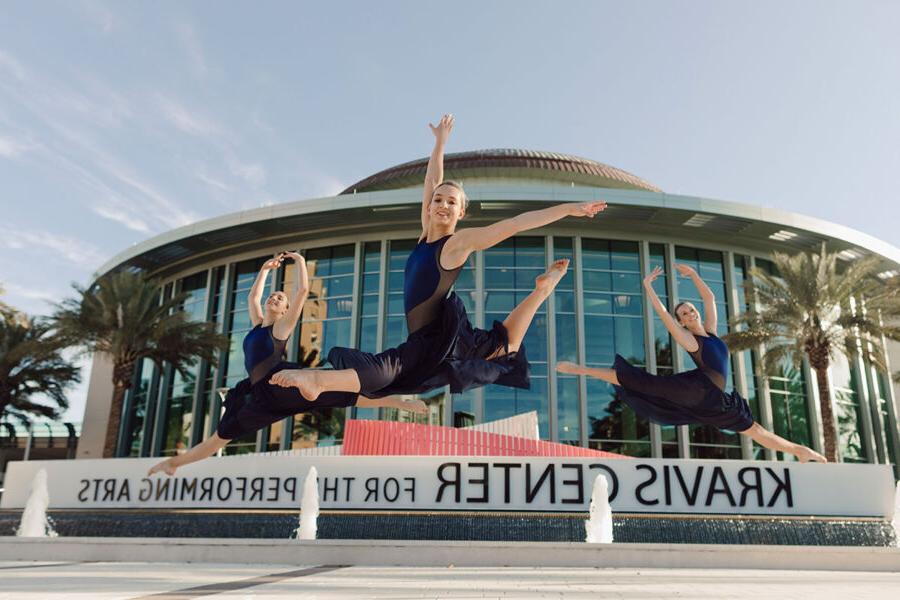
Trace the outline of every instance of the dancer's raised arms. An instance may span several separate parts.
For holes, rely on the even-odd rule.
[[[271,272],[273,275],[273,289],[274,287],[274,273],[279,267],[283,260],[283,254],[281,252],[273,258],[265,262],[262,266],[248,294],[248,310],[251,322],[254,327],[262,324],[265,318],[265,312],[261,304],[262,295],[266,284],[266,280]]]
[[[682,276],[690,278],[696,287],[703,302],[703,326],[705,331],[715,333],[717,326],[717,313],[715,297],[712,291],[707,284],[703,281],[692,267],[684,264],[676,264],[675,268]]]
[[[511,218],[503,220],[488,226],[468,228],[456,232],[445,244],[441,258],[441,266],[445,269],[453,269],[464,264],[472,252],[490,248],[521,232],[546,225],[567,217],[593,217],[607,207],[606,201],[593,201],[582,203],[566,203],[544,209],[526,212]]]
[[[424,184],[421,217],[423,231],[420,239],[426,237],[430,225],[429,208],[434,191],[443,181],[443,159],[446,142],[453,127],[454,121],[453,115],[444,114],[436,126],[429,123],[430,128],[435,137],[435,144],[428,162]]]
[[[303,306],[309,293],[308,273],[304,257],[295,252],[285,252],[282,257],[294,260],[297,271],[295,287],[287,309],[283,316],[273,324],[273,335],[279,339],[287,339],[293,331],[301,315]]]
[[[693,352],[697,351],[699,346],[692,333],[678,323],[662,303],[652,286],[653,282],[663,273],[662,267],[657,266],[643,280],[644,287],[652,306],[666,328],[672,336],[676,343],[689,352]]]

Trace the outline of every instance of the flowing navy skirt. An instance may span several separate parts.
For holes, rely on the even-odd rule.
[[[744,431],[752,426],[753,418],[747,401],[735,391],[729,394],[721,390],[699,369],[671,375],[654,375],[641,368],[633,366],[617,353],[613,367],[621,386],[615,386],[619,397],[639,415],[653,422],[664,425],[707,424],[733,431]]]
[[[256,384],[251,384],[249,379],[242,380],[229,391],[223,403],[225,411],[217,427],[217,434],[223,439],[234,439],[256,431],[285,418],[299,413],[321,411],[332,408],[354,406],[359,394],[348,392],[325,392],[312,402],[303,397],[297,388],[288,388],[270,384],[269,380],[273,374],[285,369],[300,369],[305,367],[297,363],[281,362]]]
[[[470,389],[492,383],[512,387],[530,389],[530,369],[523,344],[518,351],[490,359],[499,349],[508,350],[508,332],[502,323],[495,321],[490,330],[474,329],[469,321],[463,304],[454,292],[442,302],[441,315],[431,323],[410,335],[404,343],[377,354],[341,347],[332,348],[328,355],[328,362],[336,369],[356,369],[361,385],[360,394],[369,398],[378,398],[396,394],[409,394],[420,393],[449,385],[451,393],[460,393]]]

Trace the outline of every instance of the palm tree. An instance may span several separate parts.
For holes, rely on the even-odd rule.
[[[53,335],[49,323],[9,309],[5,305],[0,311],[0,417],[7,416],[14,418],[27,425],[31,418],[36,415],[56,420],[69,405],[64,393],[68,387],[81,381],[79,369],[64,359],[61,353],[66,344],[57,336]],[[40,396],[48,398],[56,405],[42,404],[35,400]]]
[[[763,372],[770,373],[788,362],[798,367],[804,354],[815,372],[821,407],[826,457],[831,461],[837,461],[837,438],[830,385],[827,374],[832,359],[838,352],[852,359],[860,355],[881,370],[886,370],[882,337],[900,340],[900,328],[884,323],[897,323],[900,318],[900,297],[874,276],[879,259],[874,257],[856,261],[839,270],[837,253],[827,253],[824,246],[819,253],[773,254],[777,275],[771,275],[757,268],[753,269],[746,286],[751,308],[731,321],[733,330],[724,340],[734,352],[765,346],[761,360]]]
[[[115,455],[125,393],[131,387],[135,364],[148,358],[161,368],[167,363],[187,378],[198,356],[214,366],[220,350],[228,349],[228,338],[215,332],[213,324],[189,321],[181,307],[188,294],[177,294],[170,298],[161,298],[159,281],[147,278],[141,274],[124,270],[104,277],[87,289],[74,285],[78,296],[60,303],[52,319],[60,334],[87,353],[102,353],[112,361],[114,392],[104,444],[104,458]]]

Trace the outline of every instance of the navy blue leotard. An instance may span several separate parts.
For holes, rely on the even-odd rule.
[[[698,350],[689,353],[697,366],[694,370],[672,375],[652,375],[645,370],[631,365],[621,355],[617,355],[613,366],[621,386],[616,386],[618,394],[637,414],[654,422],[665,425],[706,424],[733,431],[743,431],[751,427],[754,421],[747,401],[734,390],[730,393],[725,392],[729,366],[729,351],[724,342],[713,333],[707,332],[708,336],[695,336],[698,343]]]
[[[274,373],[284,369],[300,369],[303,365],[283,361],[287,340],[276,339],[271,326],[256,325],[243,339],[244,360],[248,378],[240,382],[229,391],[224,402],[225,412],[217,426],[217,434],[224,439],[233,439],[253,432],[294,414],[355,405],[358,395],[350,392],[325,392],[312,402],[303,397],[296,388],[287,388],[273,385],[268,381]]]
[[[408,258],[405,271],[404,290],[405,311],[409,334],[407,340],[397,347],[375,354],[339,347],[331,349],[327,359],[337,369],[351,368],[356,370],[360,380],[362,396],[376,398],[396,394],[420,393],[448,385],[453,394],[491,383],[526,389],[530,388],[529,367],[523,346],[516,352],[508,353],[508,332],[501,322],[494,321],[491,330],[476,329],[470,323],[461,300],[450,290],[463,268],[445,269],[441,264],[441,253],[450,235],[431,242],[420,240]]]

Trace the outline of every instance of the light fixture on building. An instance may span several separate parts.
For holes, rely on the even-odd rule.
[[[792,239],[798,236],[798,234],[794,232],[783,229],[779,231],[768,236],[770,240],[771,239],[784,242]]]
[[[627,295],[615,295],[614,298],[616,306],[620,308],[625,308],[631,305],[631,296]]]
[[[863,253],[856,249],[846,249],[838,252],[838,257],[846,261],[856,260],[862,257]]]
[[[877,274],[877,278],[878,277],[883,280],[887,280],[900,275],[900,271],[896,270],[888,270]]]
[[[683,225],[691,227],[702,227],[708,223],[715,219],[715,216],[707,214],[695,213],[694,215],[683,223]]]
[[[517,207],[517,203],[513,202],[486,202],[482,201],[479,205],[482,210],[503,210],[515,208]]]

